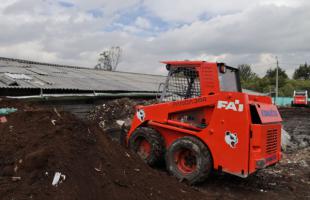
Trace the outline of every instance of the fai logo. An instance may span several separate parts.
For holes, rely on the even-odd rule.
[[[145,118],[145,114],[144,110],[140,109],[138,110],[137,111],[136,115],[138,119],[142,122],[143,122]]]
[[[235,148],[238,142],[238,138],[236,133],[231,133],[230,131],[226,131],[225,136],[225,141],[231,148]]]
[[[224,101],[220,101],[222,100],[218,101],[217,108],[219,109],[232,110],[238,112],[243,112],[244,106],[242,103],[241,105],[239,100],[235,100],[234,102]]]

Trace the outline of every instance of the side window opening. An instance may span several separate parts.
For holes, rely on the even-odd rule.
[[[199,73],[193,68],[183,67],[180,67],[176,68],[170,68],[169,73],[165,84],[163,90],[161,97],[161,101],[173,101],[186,99],[191,98],[199,97],[200,95],[200,88]]]
[[[225,70],[223,70],[223,64],[221,63],[219,63],[218,68],[220,70],[218,70],[220,86],[221,91],[230,91],[241,92],[241,88],[239,76],[238,69],[233,68],[228,66],[224,66],[225,68]]]

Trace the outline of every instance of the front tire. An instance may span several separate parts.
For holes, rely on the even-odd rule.
[[[185,180],[190,184],[194,184],[199,183],[205,180],[210,174],[213,168],[213,164],[211,155],[209,150],[207,146],[197,138],[189,136],[187,136],[178,139],[172,143],[166,153],[166,162],[168,171],[182,181]]]
[[[131,150],[138,154],[141,159],[146,163],[151,166],[155,166],[159,165],[163,163],[165,150],[164,140],[160,134],[155,130],[151,128],[147,127],[138,127],[133,133],[130,137],[128,143]]]

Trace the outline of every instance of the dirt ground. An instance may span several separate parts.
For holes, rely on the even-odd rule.
[[[41,200],[60,199],[67,200],[128,199],[132,200],[157,199],[201,199],[205,197],[202,193],[184,184],[180,183],[172,177],[167,176],[165,172],[153,169],[144,164],[138,157],[117,143],[111,141],[96,125],[89,122],[82,122],[73,115],[55,110],[49,110],[41,109],[35,106],[25,106],[21,104],[1,101],[1,107],[11,106],[19,108],[17,112],[9,115],[6,123],[0,123],[0,200],[7,200],[34,199]],[[52,183],[56,172],[65,175],[65,180],[54,187]]]
[[[296,107],[294,108],[281,108],[280,110],[284,123],[283,122],[284,128],[291,136],[291,143],[288,149],[289,151],[293,151],[297,149],[302,149],[310,146],[310,108]]]
[[[48,110],[40,108],[34,105],[29,105],[8,101],[0,101],[0,107],[12,106],[18,108],[18,112],[8,115],[8,123],[0,123],[0,199],[6,200],[19,199],[135,199],[269,199],[310,199],[310,147],[307,138],[310,134],[310,129],[297,127],[298,123],[305,127],[310,127],[310,109],[299,110],[299,108],[289,109],[291,108],[280,109],[284,122],[284,126],[291,135],[293,143],[288,152],[284,152],[282,161],[274,167],[262,170],[245,179],[226,174],[219,174],[215,173],[204,183],[193,187],[178,182],[175,178],[168,175],[164,169],[152,169],[147,166],[135,155],[115,142],[111,141],[104,131],[112,127],[117,127],[121,124],[130,125],[131,116],[134,112],[134,106],[138,104],[147,104],[151,102],[141,100],[119,99],[104,103],[92,111],[87,122],[81,121],[71,114],[62,112],[56,109]],[[56,171],[66,175],[65,180],[56,187],[51,185]]]

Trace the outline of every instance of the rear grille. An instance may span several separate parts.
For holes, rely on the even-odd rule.
[[[277,152],[278,135],[277,129],[270,129],[267,131],[266,146],[266,153],[268,154],[272,154]]]

